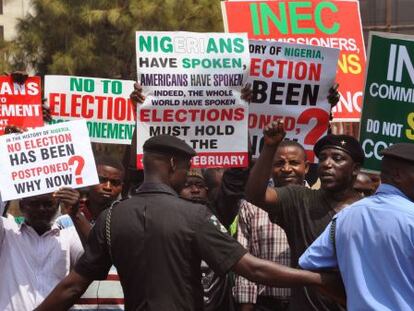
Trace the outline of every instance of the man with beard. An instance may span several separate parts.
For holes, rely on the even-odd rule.
[[[78,192],[70,188],[63,188],[56,192],[27,198],[20,199],[20,208],[25,220],[21,225],[16,224],[14,220],[0,217],[0,310],[10,311],[33,310],[69,272],[83,252],[82,245],[74,228],[60,230],[52,224],[60,204],[70,207],[77,204],[79,196]]]
[[[319,160],[318,173],[321,183],[321,189],[314,190],[301,186],[292,186],[277,188],[267,187],[268,179],[268,173],[271,169],[273,159],[278,146],[285,136],[285,131],[282,122],[274,122],[264,128],[264,146],[259,158],[252,170],[246,186],[246,196],[248,201],[267,211],[272,222],[277,224],[285,230],[291,251],[291,267],[297,267],[299,257],[322,232],[335,214],[348,205],[360,199],[361,195],[352,188],[364,158],[364,153],[359,143],[355,138],[345,135],[328,135],[319,140],[314,147],[314,151]],[[329,311],[343,309],[339,304],[327,299],[308,287],[292,289],[292,298],[290,304],[290,310],[311,310],[320,311],[324,310]]]

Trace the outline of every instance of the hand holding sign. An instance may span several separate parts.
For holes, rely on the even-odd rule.
[[[249,103],[252,99],[253,95],[252,85],[250,83],[246,83],[246,84],[241,90],[241,98]]]
[[[136,106],[139,104],[143,104],[145,100],[145,96],[142,94],[143,90],[141,84],[139,83],[134,83],[134,89],[130,96],[131,101],[135,108],[136,111]]]
[[[28,73],[24,71],[15,71],[10,74],[10,75],[13,81],[14,82],[20,84],[24,84],[28,78]]]
[[[80,196],[79,192],[73,189],[68,187],[64,187],[53,193],[53,197],[67,209],[69,209],[78,205],[79,200]]]
[[[18,133],[22,133],[28,130],[25,128],[20,127],[13,125],[9,125],[7,126],[6,126],[4,131],[6,135],[7,134]]]
[[[338,103],[340,99],[340,94],[338,91],[339,84],[337,83],[336,83],[329,89],[329,93],[327,98],[329,103],[330,103],[332,108],[336,106]]]

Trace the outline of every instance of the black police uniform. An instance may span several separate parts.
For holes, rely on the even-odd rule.
[[[248,251],[226,234],[215,216],[211,214],[206,206],[192,203],[179,198],[176,192],[167,185],[158,183],[144,183],[140,188],[137,195],[130,199],[122,202],[111,210],[111,256],[108,249],[105,226],[108,210],[101,214],[90,234],[84,255],[80,259],[75,268],[76,272],[89,279],[105,279],[113,261],[118,271],[124,292],[126,310],[167,311],[203,310],[203,295],[201,283],[200,263],[202,259],[217,273],[223,275]]]
[[[203,310],[203,296],[200,265],[202,259],[218,274],[223,275],[247,252],[243,247],[225,233],[225,229],[204,205],[196,204],[179,198],[176,192],[166,184],[146,182],[140,187],[135,196],[102,213],[99,217],[89,236],[84,255],[79,260],[74,270],[88,279],[105,279],[112,264],[117,268],[124,294],[126,310],[165,311],[194,311]],[[144,153],[154,153],[191,158],[196,152],[182,140],[168,135],[160,135],[149,139],[143,145]]]

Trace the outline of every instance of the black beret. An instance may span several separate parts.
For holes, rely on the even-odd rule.
[[[195,156],[196,154],[195,150],[188,145],[185,141],[178,138],[178,137],[167,135],[159,135],[150,138],[146,140],[143,146],[144,152],[150,152],[166,154],[171,155],[180,155],[184,156],[191,157]]]
[[[389,157],[403,160],[411,162],[414,162],[414,144],[410,143],[396,143],[385,149],[381,151],[381,155],[385,157]]]
[[[335,148],[344,151],[350,155],[354,162],[362,164],[364,160],[364,153],[362,148],[358,140],[351,136],[347,135],[338,135],[328,134],[320,139],[315,145],[313,150],[315,154],[319,159],[319,154],[323,149],[328,148]]]

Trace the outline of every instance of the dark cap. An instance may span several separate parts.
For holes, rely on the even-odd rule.
[[[414,144],[410,143],[397,143],[381,151],[381,155],[385,157],[389,157],[393,158],[407,161],[412,162],[414,162]]]
[[[192,168],[187,172],[187,176],[190,177],[197,177],[203,180],[205,180],[205,179],[201,170],[202,169]]]
[[[364,160],[364,153],[362,148],[358,140],[351,136],[347,135],[336,135],[330,134],[321,138],[315,145],[313,150],[315,154],[318,158],[321,151],[326,148],[333,148],[338,149],[344,151],[350,155],[354,162],[362,164]]]
[[[178,137],[167,135],[159,135],[150,138],[146,140],[143,146],[144,152],[151,152],[164,154],[171,155],[180,155],[184,156],[191,157],[195,156],[196,154],[195,150],[188,145],[185,141],[178,138]]]

